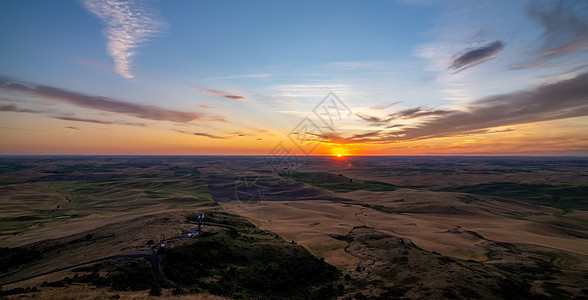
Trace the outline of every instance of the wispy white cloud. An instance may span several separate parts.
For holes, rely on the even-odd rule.
[[[298,103],[298,101],[294,99],[288,99],[290,100],[282,99],[275,99],[274,102],[287,105],[294,105]]]
[[[278,99],[285,99],[292,98],[296,99],[305,98],[321,99],[330,92],[334,92],[338,95],[343,95],[347,96],[352,93],[356,94],[360,94],[355,87],[350,86],[346,84],[326,83],[319,83],[315,84],[282,84],[268,87],[267,91],[264,91],[266,94]]]
[[[161,33],[166,24],[153,7],[142,1],[125,0],[81,0],[84,7],[90,12],[95,15],[104,23],[106,27],[103,32],[107,39],[107,52],[114,60],[114,67],[116,72],[125,78],[129,79],[134,77],[130,67],[133,57],[136,53],[136,49],[156,35]]]

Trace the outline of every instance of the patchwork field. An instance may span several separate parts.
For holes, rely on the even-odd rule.
[[[118,274],[154,255],[162,259],[163,281],[159,284],[163,296],[197,295],[205,299],[251,297],[263,290],[272,291],[272,283],[254,284],[238,276],[252,271],[238,260],[225,260],[227,253],[211,252],[207,260],[224,261],[222,269],[212,264],[208,274],[187,270],[185,276],[192,276],[203,284],[192,285],[165,271],[166,253],[150,254],[161,241],[173,249],[208,243],[231,249],[250,260],[258,259],[246,253],[260,251],[266,236],[275,236],[277,250],[286,245],[304,246],[312,255],[339,269],[341,277],[314,289],[316,298],[512,298],[546,297],[582,299],[588,297],[588,197],[588,160],[579,158],[405,157],[304,157],[296,169],[283,169],[278,172],[262,157],[108,157],[0,157],[0,243],[3,265],[0,275],[3,293],[9,298],[52,298],[61,291],[84,297],[108,298],[115,294],[122,298],[145,297],[148,290],[122,291],[106,283],[113,274]],[[121,259],[92,264],[102,281],[82,281],[90,275],[75,268],[51,272],[53,270],[107,257],[135,253],[147,258]],[[266,262],[292,285],[292,296],[302,283],[297,280],[283,261],[270,262],[262,259],[254,267],[263,269]],[[214,235],[186,239],[177,236],[197,227],[194,215],[205,213],[205,232]],[[204,268],[197,255],[187,259]],[[274,292],[273,297],[288,297]]]

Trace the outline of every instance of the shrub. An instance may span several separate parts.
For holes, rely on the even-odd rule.
[[[111,287],[116,290],[125,290],[128,288],[135,291],[138,290],[144,290],[148,289],[157,283],[150,266],[144,261],[134,262],[126,266],[120,267],[108,274],[106,278],[110,284]]]
[[[149,292],[149,295],[154,296],[161,296],[162,292],[162,290],[161,286],[157,283],[153,285],[152,286]]]
[[[182,295],[186,294],[186,291],[179,287],[175,287],[172,291],[172,294],[175,296]]]
[[[41,254],[38,250],[28,249],[17,247],[15,248],[0,248],[0,274],[9,269],[35,260],[40,258]]]

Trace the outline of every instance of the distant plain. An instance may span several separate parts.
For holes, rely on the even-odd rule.
[[[274,232],[283,240],[301,245],[352,278],[343,282],[345,297],[360,294],[375,298],[397,297],[480,298],[539,295],[551,297],[588,297],[588,188],[588,158],[558,157],[302,157],[295,168],[272,165],[265,157],[163,156],[3,157],[0,161],[0,247],[38,249],[42,258],[0,271],[0,281],[4,290],[24,286],[40,286],[42,282],[72,276],[72,271],[65,271],[12,284],[7,283],[64,266],[121,253],[150,250],[146,241],[185,232],[195,225],[185,222],[186,216],[198,212],[226,211],[244,217],[260,229]],[[40,288],[41,292],[22,294],[31,297],[50,294],[60,289],[84,290],[78,285],[60,288]]]

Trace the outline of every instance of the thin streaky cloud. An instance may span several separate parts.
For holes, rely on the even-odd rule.
[[[514,65],[510,68],[513,70],[519,70],[532,69],[541,68],[545,67],[545,65],[540,63],[527,63],[523,64]]]
[[[223,97],[231,99],[240,100],[246,100],[246,98],[242,96],[234,95],[224,95]]]
[[[145,124],[140,123],[118,122],[82,118],[69,116],[50,116],[51,118],[60,120],[80,122],[84,122],[102,124],[109,125],[118,124],[145,127]],[[46,114],[49,112],[45,111],[35,110],[19,108],[15,103],[10,103],[8,104],[0,105],[0,112],[10,112],[25,113]]]
[[[225,137],[213,135],[211,134],[200,132],[196,132],[192,134],[198,136],[200,136],[209,137],[207,138],[216,139],[226,139]]]
[[[235,135],[240,137],[247,136],[251,136],[252,134],[242,132],[238,131],[233,131],[235,132],[231,132],[228,134]]]
[[[419,107],[412,108],[406,109],[393,114],[389,114],[385,117],[381,117],[362,114],[358,113],[356,114],[359,118],[372,124],[373,125],[378,125],[387,123],[394,120],[403,119],[413,119],[427,117],[433,117],[445,115],[452,113],[454,111],[446,110],[442,110],[429,108]]]
[[[239,100],[246,100],[246,97],[245,97],[238,95],[235,94],[231,92],[220,91],[211,89],[200,88],[196,88],[201,92],[219,96],[230,99]]]
[[[9,104],[4,104],[0,105],[0,112],[12,112],[31,113],[41,113],[42,111],[27,109],[20,108],[14,103],[7,103]]]
[[[108,121],[97,120],[93,119],[88,119],[75,117],[59,116],[55,116],[57,117],[53,117],[56,119],[68,121],[82,122],[93,123],[111,125],[115,123]]]
[[[545,75],[540,76],[540,78],[547,78],[561,76],[569,75],[571,74],[578,73],[583,70],[587,68],[588,68],[588,64],[584,64],[582,65],[565,70],[557,73]]]
[[[357,134],[352,136],[353,139],[362,139],[371,137],[375,136],[379,136],[377,135],[380,134],[381,131],[379,130],[375,131],[374,131],[361,134]]]
[[[361,119],[370,123],[372,123],[372,125],[376,125],[378,124],[387,122],[387,118],[383,118],[376,116],[370,116],[358,113],[354,114]]]
[[[146,125],[142,123],[123,122],[113,121],[108,121],[92,119],[76,117],[64,116],[54,116],[51,118],[67,121],[79,122],[92,123],[108,125],[116,125],[114,124],[123,125],[136,126],[141,127],[145,127]]]
[[[436,116],[440,116],[452,113],[452,111],[446,110],[439,110],[428,108],[419,107],[415,107],[401,111],[397,113],[389,115],[389,120],[398,119],[410,119],[423,117]]]
[[[220,116],[209,116],[201,113],[170,110],[154,106],[146,105],[123,101],[107,97],[88,95],[59,88],[28,83],[17,82],[8,78],[4,78],[0,77],[0,90],[11,92],[18,92],[37,96],[58,101],[80,107],[108,112],[119,113],[143,119],[162,121],[182,122],[199,121],[212,121],[225,122],[224,117]]]
[[[224,116],[210,116],[212,117],[208,117],[207,120],[208,121],[224,122],[228,122],[227,121]]]
[[[393,106],[397,104],[399,104],[403,101],[396,101],[386,105],[382,105],[371,107],[368,109],[375,110],[383,110]]]
[[[144,1],[104,0],[81,0],[81,2],[88,11],[98,17],[103,22],[106,27],[103,32],[108,41],[106,46],[108,54],[113,58],[115,71],[122,76],[128,79],[135,77],[131,71],[131,63],[137,49],[153,37],[161,33],[166,24],[155,9]]]
[[[254,132],[250,132],[234,131],[228,133],[235,136],[243,137],[254,136],[254,137],[261,133],[265,133],[268,131],[262,130],[254,130]]]
[[[394,124],[392,125],[387,126],[384,128],[389,129],[397,128],[406,126],[405,125],[399,124]]]

